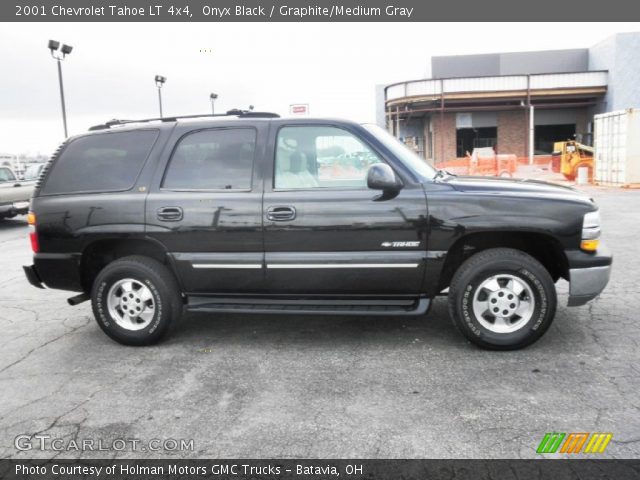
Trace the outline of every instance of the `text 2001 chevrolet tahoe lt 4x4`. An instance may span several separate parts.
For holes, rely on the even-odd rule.
[[[156,343],[177,323],[183,311],[343,315],[424,315],[434,297],[448,290],[449,311],[454,324],[467,339],[485,348],[516,349],[535,342],[550,326],[556,310],[555,282],[562,277],[570,282],[569,305],[582,305],[597,296],[608,282],[612,258],[600,241],[599,208],[585,195],[569,188],[533,181],[455,176],[435,170],[380,128],[340,120],[282,119],[273,114],[233,111],[218,118],[170,118],[133,122],[110,122],[64,142],[45,169],[33,196],[30,217],[34,264],[24,268],[29,281],[36,286],[82,292],[68,301],[73,304],[90,298],[97,322],[107,335],[124,344],[141,345]]]

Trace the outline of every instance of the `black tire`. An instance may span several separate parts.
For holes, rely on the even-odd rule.
[[[480,347],[496,350],[516,350],[532,344],[544,334],[551,324],[555,315],[557,300],[554,282],[545,267],[533,257],[521,251],[508,248],[496,248],[479,252],[465,261],[456,272],[450,285],[449,294],[449,312],[454,325],[469,340]],[[473,300],[477,290],[483,282],[493,276],[503,274],[510,275],[519,279],[529,287],[533,295],[533,312],[529,320],[519,329],[508,333],[497,333],[483,326],[474,313]]]
[[[183,304],[179,288],[174,276],[164,265],[153,259],[142,256],[128,256],[115,261],[107,265],[97,276],[93,284],[91,295],[93,313],[100,328],[112,339],[124,345],[141,346],[155,344],[168,334],[178,322],[182,313]],[[115,283],[124,279],[133,279],[147,287],[152,295],[153,314],[149,323],[146,327],[139,330],[130,330],[118,325],[115,318],[110,314],[107,302],[108,293]]]

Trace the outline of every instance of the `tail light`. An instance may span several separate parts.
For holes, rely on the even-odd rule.
[[[35,254],[39,252],[39,245],[38,236],[36,228],[36,216],[33,212],[29,212],[27,217],[30,231],[29,232],[29,237],[31,245],[32,250]]]

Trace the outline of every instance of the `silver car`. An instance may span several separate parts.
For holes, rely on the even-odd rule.
[[[35,179],[19,181],[13,170],[8,167],[2,166],[0,169],[0,220],[6,218],[11,218],[21,214],[27,214],[29,207],[29,203],[35,183]]]

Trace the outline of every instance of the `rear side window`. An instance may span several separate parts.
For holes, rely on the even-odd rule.
[[[251,188],[251,182],[256,142],[256,131],[251,128],[238,128],[234,129],[220,129],[199,131],[188,135],[182,138],[174,152],[164,178],[163,187],[167,189],[178,190],[247,190]]]
[[[79,138],[71,142],[64,150],[53,166],[42,189],[42,194],[52,194],[90,192],[124,191],[132,188],[158,135],[158,130],[139,130],[135,131],[98,134]]]

